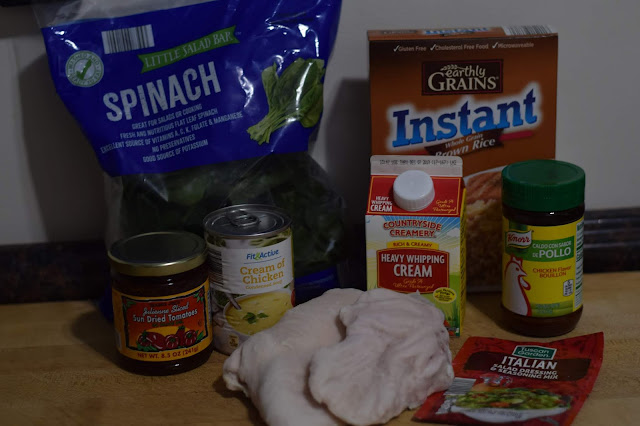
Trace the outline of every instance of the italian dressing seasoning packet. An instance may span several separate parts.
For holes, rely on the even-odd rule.
[[[216,1],[196,0],[73,0],[35,5],[57,93],[80,125],[107,177],[108,215],[107,244],[124,237],[155,231],[186,230],[203,236],[203,219],[208,213],[229,205],[264,204],[279,206],[292,216],[292,224],[297,302],[303,302],[339,285],[339,276],[346,259],[345,205],[341,196],[333,189],[325,172],[308,154],[309,142],[323,112],[323,86],[326,67],[338,28],[341,0],[220,0]]]
[[[467,340],[453,361],[455,379],[448,390],[432,394],[414,415],[414,420],[452,424],[503,424],[532,426],[537,425],[570,425],[592,389],[602,364],[604,340],[603,332],[544,343],[538,342],[516,342],[494,338],[472,337]]]

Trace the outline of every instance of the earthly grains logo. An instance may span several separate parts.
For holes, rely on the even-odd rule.
[[[424,62],[422,68],[422,95],[459,94],[486,93],[501,93],[503,89],[502,81],[503,73],[502,60],[486,60],[482,61],[452,61]]]

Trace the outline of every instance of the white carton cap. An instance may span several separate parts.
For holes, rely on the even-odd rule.
[[[395,203],[401,208],[408,211],[418,211],[427,207],[435,199],[435,192],[433,182],[429,174],[419,170],[409,170],[398,175],[393,184],[393,195]]]

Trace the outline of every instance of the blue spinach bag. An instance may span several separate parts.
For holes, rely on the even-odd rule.
[[[52,77],[58,93],[87,136],[105,173],[109,176],[107,243],[137,233],[182,228],[203,235],[202,218],[209,212],[228,205],[244,203],[268,203],[284,208],[293,218],[293,233],[297,302],[303,302],[339,285],[337,268],[345,256],[344,202],[329,184],[326,174],[307,153],[310,138],[319,123],[323,106],[323,82],[327,61],[336,36],[341,0],[202,0],[74,1],[36,6],[48,55]]]

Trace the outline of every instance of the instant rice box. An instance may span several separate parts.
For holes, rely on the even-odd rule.
[[[467,194],[467,262],[469,291],[499,290],[501,281],[501,169],[511,163],[530,159],[555,158],[557,67],[558,36],[550,27],[541,26],[457,28],[452,29],[369,31],[371,118],[371,155],[431,155],[439,157],[456,156],[463,158]]]

